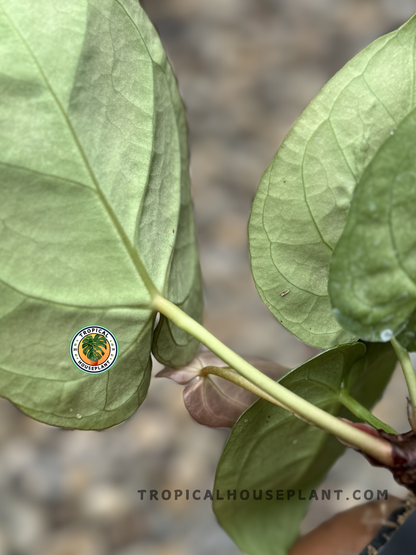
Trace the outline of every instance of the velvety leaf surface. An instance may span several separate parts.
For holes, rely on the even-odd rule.
[[[249,555],[285,555],[297,536],[300,524],[308,508],[310,495],[345,448],[335,437],[305,423],[283,409],[264,400],[260,399],[242,415],[234,427],[217,469],[215,488],[224,500],[214,500],[214,510],[219,522],[243,552]],[[372,406],[382,394],[396,363],[396,356],[390,344],[368,344],[354,343],[326,351],[285,375],[279,382],[312,403],[335,415],[357,421],[338,401],[339,393],[343,385],[356,400],[368,408]],[[236,500],[227,500],[227,490],[236,490]],[[249,499],[243,501],[239,496],[244,489],[249,492]],[[261,500],[254,500],[253,493],[255,489],[257,498],[261,489],[264,495]],[[294,498],[287,499],[287,490],[295,490]],[[270,489],[274,499],[268,501],[265,494]],[[282,490],[283,499],[276,500],[277,490]],[[307,500],[299,500],[299,489]]]
[[[172,73],[158,36],[137,0],[80,0],[64,3],[0,0],[1,103],[0,108],[0,170],[1,176],[0,237],[0,393],[29,415],[50,424],[69,428],[98,429],[115,425],[133,414],[146,395],[151,369],[150,353],[155,315],[147,308],[150,296],[139,270],[144,266],[157,288],[172,295],[172,301],[194,300],[187,306],[193,314],[200,313],[201,298],[186,165],[183,112]],[[109,328],[118,339],[120,354],[116,365],[103,375],[86,375],[75,368],[68,355],[69,341],[80,327],[97,324]],[[181,272],[189,271],[191,277],[175,291],[176,274],[170,272],[180,264]],[[183,343],[189,361],[197,346]]]
[[[192,417],[200,424],[212,427],[232,427],[243,412],[254,402],[258,399],[257,395],[219,376],[210,373],[210,369],[226,368],[237,374],[215,355],[208,351],[202,351],[185,367],[175,370],[167,367],[156,375],[160,377],[167,377],[183,385],[188,384],[183,393],[185,406]],[[246,360],[271,378],[278,379],[289,370],[277,364],[262,359],[248,358]]]
[[[373,159],[356,188],[346,227],[334,252],[330,272],[329,291],[336,318],[343,327],[369,341],[387,341],[404,330],[416,306],[416,236],[415,232],[416,202],[416,110],[413,110],[400,124],[394,134],[387,139]],[[406,330],[404,338],[415,339],[414,330]]]
[[[331,256],[345,225],[353,191],[363,172],[385,140],[415,106],[415,52],[416,20],[414,17],[398,30],[378,39],[360,53],[333,77],[306,109],[287,136],[262,178],[253,204],[249,227],[249,236],[252,270],[258,291],[264,303],[284,326],[304,342],[322,348],[327,348],[354,339],[354,334],[342,329],[333,316],[327,289]]]

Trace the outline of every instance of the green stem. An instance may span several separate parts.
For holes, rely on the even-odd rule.
[[[329,414],[300,397],[265,375],[227,347],[204,328],[175,305],[157,294],[153,299],[152,308],[169,318],[174,324],[200,341],[232,368],[253,384],[287,407],[294,413],[316,426],[336,436],[345,442],[350,444],[388,466],[393,466],[391,445],[387,441],[368,434]]]
[[[395,338],[391,339],[391,343],[397,355],[399,361],[401,365],[408,389],[409,394],[408,403],[408,418],[411,426],[414,433],[416,433],[416,375],[408,352]]]
[[[416,375],[408,352],[395,338],[391,339],[391,343],[397,355],[399,361],[402,367],[403,372],[407,385],[412,408],[414,413],[416,412]]]
[[[339,398],[340,402],[356,416],[360,419],[377,429],[381,429],[389,433],[396,434],[397,432],[389,426],[380,420],[376,417],[356,400],[350,396],[348,392],[343,388],[340,393]]]

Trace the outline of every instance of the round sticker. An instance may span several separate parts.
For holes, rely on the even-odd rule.
[[[74,335],[70,344],[70,355],[73,362],[78,369],[89,374],[99,374],[107,371],[114,365],[117,359],[119,350],[116,338],[108,329],[101,326],[92,325],[82,328]]]

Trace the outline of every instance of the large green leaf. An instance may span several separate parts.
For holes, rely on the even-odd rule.
[[[287,136],[262,178],[252,209],[249,228],[250,250],[253,275],[260,295],[265,304],[282,324],[304,342],[323,348],[327,348],[354,339],[354,335],[340,328],[332,313],[327,289],[329,266],[332,252],[344,228],[354,187],[382,143],[415,106],[415,62],[416,18],[414,17],[398,30],[377,40],[359,54],[333,77],[306,109]],[[282,292],[288,290],[288,294],[280,296]]]
[[[416,235],[414,231],[416,214],[416,110],[413,110],[398,126],[394,134],[387,139],[373,159],[356,188],[346,227],[334,252],[330,270],[329,291],[337,320],[345,328],[365,339],[372,341],[387,341],[406,328],[408,321],[416,307]],[[415,337],[414,330],[404,332],[404,337]]]
[[[215,485],[216,497],[224,497],[223,501],[214,498],[214,510],[220,524],[234,540],[241,550],[250,555],[285,555],[298,534],[299,527],[309,505],[309,496],[344,449],[343,445],[334,437],[298,419],[283,409],[264,400],[259,400],[242,415],[234,427],[217,469]],[[368,408],[373,405],[381,395],[395,366],[396,357],[390,344],[371,344],[366,347],[363,343],[354,343],[326,351],[284,376],[279,382],[302,397],[332,414],[356,420],[339,402],[339,393],[343,385],[355,399]],[[236,490],[236,500],[227,500],[227,490]],[[246,489],[250,495],[249,500],[240,500],[240,493]],[[258,498],[260,489],[264,494],[261,500],[254,500],[254,489]],[[287,501],[287,493],[290,489],[295,491],[294,497]],[[272,500],[266,500],[266,493],[270,489],[272,493]],[[277,490],[282,490],[283,499],[277,500]],[[307,500],[299,500],[299,489],[302,495]]]
[[[151,367],[150,353],[155,315],[148,307],[150,282],[194,315],[201,313],[200,282],[190,199],[183,111],[172,72],[158,36],[137,0],[76,0],[64,3],[0,0],[1,103],[0,108],[1,235],[0,258],[0,393],[29,415],[52,425],[88,429],[106,428],[132,415],[146,396]],[[86,375],[75,368],[68,355],[69,342],[78,328],[94,324],[109,328],[118,339],[120,354],[116,365],[103,375]],[[181,341],[188,362],[193,356],[197,345]],[[180,271],[192,276],[175,289],[180,258]],[[171,340],[159,334],[159,347]]]

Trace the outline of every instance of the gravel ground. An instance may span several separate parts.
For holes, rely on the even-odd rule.
[[[142,2],[160,33],[175,70],[186,106],[189,125],[193,192],[206,300],[205,323],[208,329],[240,353],[272,359],[292,367],[312,356],[315,351],[297,341],[278,324],[259,300],[250,274],[246,228],[251,204],[259,179],[291,125],[325,82],[355,54],[379,35],[395,29],[416,10],[416,2],[406,0],[185,0],[147,0]],[[152,502],[140,499],[137,489],[211,489],[215,470],[228,433],[199,426],[186,414],[181,397],[181,388],[166,380],[153,380],[148,397],[139,412],[125,423],[104,432],[65,431],[48,427],[26,417],[5,400],[0,401],[0,555],[236,555],[240,553],[216,523],[209,501]],[[357,453],[350,452],[338,462],[326,480],[326,486],[342,489],[389,489],[391,494],[404,495],[386,471],[371,468]],[[400,430],[407,430],[404,408],[405,387],[400,373],[396,373],[387,394],[375,412]],[[304,532],[334,513],[352,506],[352,502],[316,503],[303,525]]]

